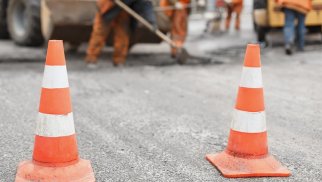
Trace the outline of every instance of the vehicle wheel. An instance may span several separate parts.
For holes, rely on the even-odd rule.
[[[266,37],[267,32],[267,28],[259,26],[257,26],[257,38],[258,42],[267,42]]]
[[[0,39],[5,39],[9,38],[9,34],[7,28],[6,18],[6,14],[7,2],[9,1],[5,0],[0,0]]]
[[[318,33],[322,32],[322,27],[320,26],[313,26],[311,27],[307,27],[309,33]]]
[[[42,45],[44,40],[41,32],[40,17],[40,0],[10,0],[7,11],[7,17],[8,29],[11,36],[15,43],[19,45],[30,46],[38,46]]]

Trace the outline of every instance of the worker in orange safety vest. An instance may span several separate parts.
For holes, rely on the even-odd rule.
[[[228,32],[230,26],[232,14],[235,13],[236,13],[235,28],[235,30],[240,30],[240,18],[243,7],[243,0],[225,0],[226,5],[227,9],[227,14],[225,26],[225,27]]]
[[[128,53],[129,41],[129,31],[130,17],[126,12],[122,10],[116,15],[114,19],[109,22],[104,22],[103,15],[109,12],[115,5],[113,0],[98,0],[97,4],[99,10],[96,14],[94,21],[93,28],[87,51],[86,62],[90,65],[96,65],[98,57],[106,44],[106,40],[112,31],[113,32],[114,46],[113,62],[115,66],[124,64]]]
[[[284,34],[285,48],[285,53],[290,56],[293,52],[293,46],[295,38],[295,19],[297,19],[297,24],[298,46],[298,51],[304,51],[305,39],[305,31],[306,33],[305,22],[306,15],[312,8],[312,0],[275,0],[279,6],[281,6],[283,11],[285,15]]]
[[[128,13],[115,4],[114,0],[98,0],[97,4],[98,6],[98,11],[95,17],[93,28],[87,51],[86,61],[90,67],[95,67],[98,57],[106,43],[106,39],[109,37],[110,33],[113,33],[114,49],[113,60],[114,66],[124,65],[128,54],[130,40],[130,36],[136,29],[138,23],[135,19],[130,17]],[[153,6],[151,1],[147,0],[121,0],[124,4],[133,10],[145,19],[155,27],[157,27],[155,14],[153,10]]]
[[[160,7],[166,9],[169,7],[173,7],[173,9],[163,11],[171,20],[171,38],[174,43],[179,47],[182,47],[185,41],[187,35],[188,27],[188,21],[190,0],[160,0]],[[177,53],[177,49],[175,48],[171,48],[171,56],[176,59]]]

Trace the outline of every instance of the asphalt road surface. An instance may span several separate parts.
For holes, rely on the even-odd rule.
[[[217,170],[205,160],[205,154],[221,152],[227,143],[231,119],[241,72],[246,43],[255,39],[251,30],[243,30],[241,34],[232,33],[219,36],[202,35],[202,31],[195,30],[189,38],[187,45],[189,52],[210,56],[223,64],[202,64],[194,61],[184,66],[175,65],[169,57],[167,44],[135,46],[129,57],[127,66],[123,68],[114,68],[109,60],[112,52],[107,48],[100,61],[99,68],[95,70],[87,69],[83,62],[84,50],[76,54],[67,54],[67,63],[80,156],[91,161],[97,181],[253,181],[322,181],[322,86],[321,82],[322,72],[321,43],[308,45],[306,52],[289,57],[284,55],[282,47],[276,46],[262,50],[263,77],[264,81],[269,147],[270,152],[292,172],[292,176],[288,178],[259,178],[230,180],[223,178]],[[34,139],[35,121],[37,117],[44,62],[44,50],[37,48],[31,49],[15,47],[10,41],[0,41],[0,50],[0,182],[14,181],[17,166],[20,161],[31,159]]]

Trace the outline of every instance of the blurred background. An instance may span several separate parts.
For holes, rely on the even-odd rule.
[[[205,154],[218,152],[225,149],[247,44],[256,42],[260,45],[269,138],[269,149],[293,174],[288,178],[274,178],[274,181],[322,181],[321,169],[322,165],[322,95],[322,57],[322,0],[224,0],[159,0],[151,0],[152,8],[143,8],[154,13],[147,16],[138,9],[137,14],[146,18],[153,26],[145,26],[127,13],[121,18],[108,19],[114,15],[111,10],[104,11],[103,5],[98,5],[96,0],[0,0],[0,130],[0,181],[13,181],[19,161],[32,158],[33,140],[48,40],[59,39],[64,41],[66,59],[79,148],[82,158],[91,160],[97,181],[225,181],[218,171],[204,159]],[[135,21],[135,28],[126,29],[127,34],[118,35],[124,31],[123,26],[128,27]],[[253,178],[246,181],[268,181],[268,178]],[[166,36],[162,38],[155,33],[157,29]],[[182,57],[182,47],[189,54]],[[301,28],[296,28],[296,24],[305,25]],[[296,2],[301,4],[296,5],[288,2]],[[173,50],[170,45],[179,47]],[[117,2],[105,0],[105,3]]]
[[[93,21],[98,8],[95,0],[18,0],[0,0],[0,37],[6,45],[1,52],[4,56],[8,53],[9,46],[13,46],[12,42],[23,47],[46,47],[45,44],[49,39],[62,39],[67,44],[66,49],[75,52],[81,47],[89,41],[92,30]],[[206,40],[199,46],[195,46],[198,50],[207,47],[207,43],[211,42],[210,49],[214,47],[227,47],[222,44],[230,44],[243,45],[247,42],[260,42],[264,47],[282,44],[282,36],[277,36],[283,33],[283,26],[285,25],[284,14],[275,1],[276,0],[243,0],[240,22],[240,31],[234,31],[235,13],[232,14],[232,26],[227,27],[226,23],[227,11],[227,0],[192,0],[186,8],[189,9],[188,39],[199,41]],[[305,38],[311,42],[321,42],[321,7],[322,2],[319,0],[313,0],[313,7],[306,17],[306,32],[309,36]],[[136,29],[131,31],[130,42],[130,47],[135,49],[136,45],[149,44],[156,48],[163,41],[141,24]],[[175,5],[163,8],[160,0],[151,1],[153,5],[158,27],[163,33],[171,33],[171,17],[165,15],[168,10],[175,9]],[[112,34],[107,40],[107,45],[112,45]],[[230,39],[232,36],[235,41],[224,41],[223,37]],[[238,34],[237,39],[233,36],[234,32]],[[187,45],[189,48],[189,40]],[[20,48],[16,48],[15,52]],[[26,49],[20,49],[22,51]]]

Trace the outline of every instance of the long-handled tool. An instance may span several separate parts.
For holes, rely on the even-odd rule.
[[[180,47],[175,44],[170,38],[158,29],[157,29],[150,23],[137,13],[120,0],[115,0],[115,3],[122,9],[128,13],[141,23],[151,31],[155,33],[158,36],[172,47],[177,49],[177,52],[176,59],[179,64],[185,64],[189,58],[207,60],[211,61],[211,58],[203,58],[195,56],[191,56],[188,52],[184,47]]]

